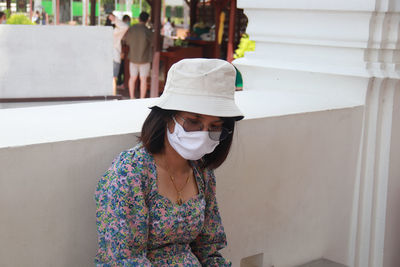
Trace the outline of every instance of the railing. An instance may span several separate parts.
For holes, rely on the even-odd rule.
[[[63,97],[45,97],[23,98],[0,98],[0,103],[17,103],[36,102],[54,102],[75,101],[84,101],[113,100],[121,100],[123,96],[119,95],[113,95],[109,96],[85,96]]]

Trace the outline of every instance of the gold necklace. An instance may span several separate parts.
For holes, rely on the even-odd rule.
[[[183,187],[179,190],[178,189],[175,183],[175,179],[170,172],[169,169],[168,164],[167,166],[166,161],[164,157],[164,163],[166,167],[168,174],[175,189],[177,193],[177,203],[178,205],[182,205],[183,203],[182,191],[183,191],[188,183],[190,178],[190,174],[189,174]]]
[[[182,190],[178,190],[178,189],[174,181],[175,180],[173,176],[170,174],[169,173],[170,178],[177,193],[177,203],[178,205],[182,205],[183,203],[182,192],[188,183],[189,181],[190,175],[187,177],[185,185],[180,189]]]

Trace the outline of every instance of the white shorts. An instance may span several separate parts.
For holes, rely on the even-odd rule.
[[[137,76],[139,73],[140,77],[145,77],[149,76],[150,68],[150,63],[138,64],[130,62],[129,67],[130,72],[130,76]]]

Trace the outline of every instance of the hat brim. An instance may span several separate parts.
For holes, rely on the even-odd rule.
[[[176,110],[189,112],[220,117],[229,117],[234,118],[236,121],[241,120],[245,117],[244,116],[235,103],[234,99],[224,98],[218,98],[214,96],[195,95],[171,94],[164,92],[162,96],[158,98],[154,104],[148,108],[157,107],[168,110]]]

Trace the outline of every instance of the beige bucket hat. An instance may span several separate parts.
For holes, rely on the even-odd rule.
[[[235,93],[236,70],[233,65],[224,60],[216,59],[194,58],[192,59],[184,59],[174,64],[169,71],[163,93],[150,108],[157,106],[163,109],[184,111],[221,117],[233,117],[237,120],[241,120],[244,116],[235,103],[234,97]]]

